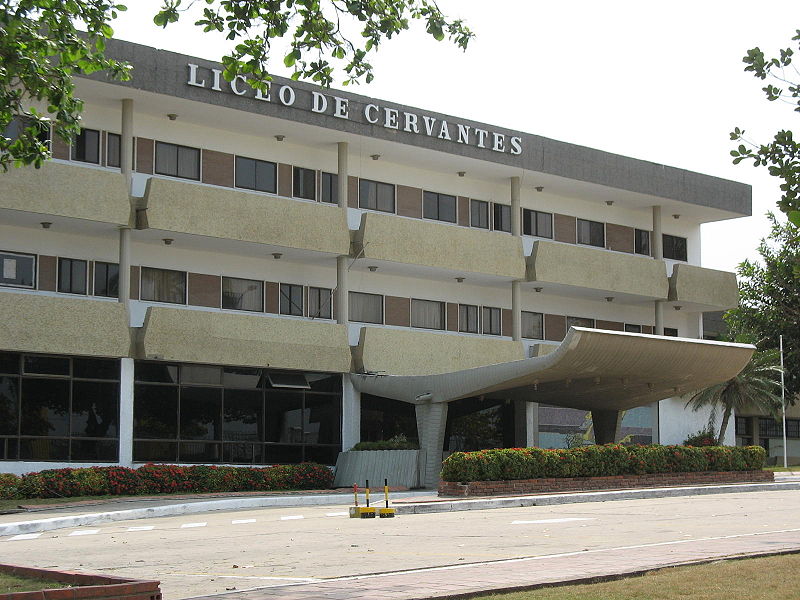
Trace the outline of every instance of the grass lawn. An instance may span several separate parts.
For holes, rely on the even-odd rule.
[[[800,466],[791,466],[787,467],[777,466],[768,466],[763,469],[775,472],[800,472]]]
[[[64,498],[37,498],[15,499],[10,500],[0,499],[0,510],[5,510],[14,509],[21,505],[43,505],[67,503],[89,500],[99,500],[115,498],[135,498],[131,496],[120,496],[102,495],[100,496],[84,496]]]
[[[704,565],[663,569],[642,576],[601,583],[547,588],[527,592],[482,596],[481,600],[673,600],[679,599],[704,600],[734,600],[738,599],[759,600],[796,600],[798,596],[797,582],[800,569],[800,554],[764,558],[722,561]]]
[[[30,591],[35,591],[43,589],[68,587],[68,584],[61,583],[56,581],[38,579],[14,576],[4,573],[0,573],[0,594]]]

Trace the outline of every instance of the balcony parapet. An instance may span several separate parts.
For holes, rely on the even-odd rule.
[[[686,304],[705,311],[727,310],[738,306],[739,293],[735,273],[711,269],[685,264],[675,264],[669,282],[669,300]]]

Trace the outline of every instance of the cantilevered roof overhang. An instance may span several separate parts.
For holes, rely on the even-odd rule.
[[[749,345],[572,327],[557,350],[548,355],[435,375],[405,376],[359,374],[352,377],[355,387],[362,392],[413,403],[450,401],[475,396],[514,398],[585,410],[625,410],[696,390],[730,379],[739,373],[750,359],[756,347]]]

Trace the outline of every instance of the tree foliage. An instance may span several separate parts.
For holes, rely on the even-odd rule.
[[[177,21],[195,5],[204,9],[195,24],[205,32],[221,32],[234,47],[222,60],[224,78],[230,82],[238,75],[246,76],[250,85],[264,91],[270,81],[269,64],[274,44],[281,38],[288,43],[288,51],[281,58],[285,66],[293,69],[292,79],[307,79],[329,87],[341,71],[343,85],[373,80],[374,72],[368,58],[386,41],[408,29],[412,20],[424,22],[427,33],[438,40],[448,39],[464,50],[474,35],[460,19],[448,20],[433,0],[188,0],[165,0],[153,20],[162,28]],[[114,34],[110,24],[126,8],[115,0],[0,0],[0,131],[6,132],[13,120],[21,118],[25,126],[13,136],[0,135],[0,164],[5,170],[10,165],[40,164],[51,155],[44,136],[52,122],[55,133],[67,141],[80,131],[81,100],[74,95],[74,75],[106,71],[114,78],[129,79],[131,66],[105,57],[105,42]]]
[[[780,374],[779,357],[775,348],[756,351],[750,361],[738,375],[724,382],[706,388],[695,393],[685,405],[696,411],[708,406],[714,409],[721,406],[723,413],[719,433],[716,437],[716,445],[722,444],[732,414],[747,408],[754,408],[768,414],[777,415],[781,405],[779,378]]]
[[[731,153],[735,165],[745,160],[752,160],[752,164],[757,167],[767,167],[769,174],[784,181],[780,186],[782,197],[778,205],[794,224],[800,226],[800,143],[794,140],[791,129],[785,129],[776,133],[772,141],[765,144],[757,144],[745,138],[745,130],[738,127],[730,134],[731,140],[741,142]],[[754,77],[767,82],[762,89],[769,101],[780,101],[794,106],[794,111],[800,112],[800,73],[793,63],[794,50],[790,47],[781,50],[778,57],[767,58],[759,47],[749,50],[743,60],[746,65],[744,71],[753,73]],[[800,28],[792,39],[800,48]]]
[[[733,333],[740,335],[749,335],[754,339],[763,340],[761,346],[775,349],[779,348],[779,336],[783,334],[787,396],[793,403],[800,390],[800,229],[791,223],[781,223],[770,212],[771,231],[768,237],[762,240],[758,248],[759,260],[746,260],[738,266],[740,297],[739,306],[726,314],[725,319]]]

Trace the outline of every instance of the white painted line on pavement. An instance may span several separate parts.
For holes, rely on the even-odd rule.
[[[256,519],[236,519],[238,520],[233,520],[232,519],[231,524],[241,524],[252,523],[256,522]]]
[[[12,537],[7,540],[8,541],[22,540],[35,539],[41,536],[43,534],[41,533],[35,533],[19,534]]]
[[[138,526],[130,527],[126,530],[130,532],[133,531],[148,531],[153,530],[155,526],[149,525],[147,526]]]
[[[181,525],[181,528],[188,528],[205,527],[207,524],[207,522],[199,522],[195,523],[185,523]]]
[[[290,516],[286,516],[280,517],[280,520],[293,520],[302,519],[305,517],[302,515],[288,515]]]
[[[344,516],[348,516],[349,513],[347,512],[335,512],[331,513],[326,513],[326,516],[331,517]]]
[[[72,532],[67,536],[76,536],[93,535],[99,533],[100,529],[90,529],[86,530],[77,530]]]
[[[562,523],[580,521],[597,520],[593,518],[554,518],[552,519],[526,520],[521,520],[513,521],[512,524],[539,524]]]

